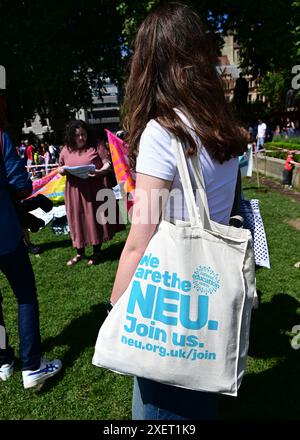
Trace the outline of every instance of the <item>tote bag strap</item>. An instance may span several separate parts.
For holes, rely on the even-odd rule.
[[[205,212],[205,213],[209,219],[209,211],[205,185],[201,166],[200,165],[199,159],[198,155],[193,155],[193,156],[187,159],[190,164],[194,177],[196,184],[197,191],[198,195],[197,194],[198,199],[196,199],[196,205],[198,200],[199,200],[200,204],[200,206],[204,206]]]
[[[182,183],[184,196],[190,219],[191,225],[194,226],[199,226],[203,228],[211,230],[211,226],[209,216],[208,206],[203,176],[199,166],[195,161],[191,162],[193,172],[198,190],[198,196],[199,203],[197,207],[195,198],[187,165],[187,163],[183,148],[180,141],[176,137],[172,135],[171,140],[172,149],[174,153],[180,178]]]

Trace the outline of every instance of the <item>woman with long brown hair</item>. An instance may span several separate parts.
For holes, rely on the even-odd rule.
[[[101,254],[100,250],[103,242],[111,239],[115,233],[124,229],[125,226],[116,221],[116,224],[98,222],[97,211],[101,204],[96,197],[99,190],[111,187],[109,176],[111,173],[111,164],[108,156],[108,152],[103,142],[97,144],[89,125],[80,120],[75,120],[70,122],[66,129],[66,144],[61,151],[59,159],[59,173],[67,176],[65,196],[67,217],[71,235],[73,246],[76,250],[76,255],[67,262],[67,266],[74,266],[85,257],[85,247],[89,245],[93,245],[93,254],[88,260],[88,265],[95,265],[100,262]],[[95,165],[95,171],[91,173],[84,179],[69,173],[64,167],[71,167],[91,165]],[[117,203],[114,203],[112,209],[117,210]]]
[[[217,223],[228,224],[233,203],[238,169],[238,157],[246,150],[247,138],[244,130],[239,127],[228,107],[217,71],[217,55],[209,36],[199,17],[188,6],[177,3],[167,3],[148,15],[139,29],[135,40],[133,57],[126,92],[126,104],[128,112],[125,122],[132,161],[136,163],[136,190],[143,190],[145,195],[133,212],[131,229],[121,256],[110,302],[113,306],[125,291],[151,238],[155,232],[162,212],[170,221],[188,220],[188,212],[184,201],[170,202],[170,197],[164,205],[150,195],[155,191],[175,190],[183,192],[174,154],[171,148],[171,135],[175,135],[185,147],[187,158],[197,154],[203,173],[210,217]],[[217,417],[217,402],[214,394],[183,389],[137,377],[134,384],[133,419],[213,419]],[[140,210],[145,211],[149,222],[139,222]],[[192,184],[194,182],[189,163]]]

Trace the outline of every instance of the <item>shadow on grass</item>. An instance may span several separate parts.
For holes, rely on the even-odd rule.
[[[220,401],[220,407],[222,419],[257,419],[300,420],[300,403],[299,399],[300,391],[300,350],[291,349],[291,338],[288,334],[296,324],[300,324],[300,316],[296,313],[300,302],[285,293],[277,293],[270,303],[262,303],[258,310],[254,310],[252,316],[249,356],[256,358],[256,362],[261,358],[261,366],[266,370],[249,373],[245,375],[237,398],[221,396]],[[266,365],[267,359],[271,364]],[[272,359],[276,365],[272,366]]]
[[[123,243],[118,243],[112,244],[108,247],[102,250],[101,251],[101,261],[103,262],[108,261],[112,261],[119,260],[121,253],[124,247],[125,242],[121,242]]]
[[[105,304],[92,305],[89,312],[71,321],[71,323],[57,336],[48,338],[43,342],[42,346],[44,352],[51,351],[53,347],[62,346],[68,346],[69,348],[65,355],[61,358],[63,365],[62,371],[52,378],[46,381],[42,388],[37,392],[42,393],[47,392],[63,379],[64,371],[65,367],[72,367],[75,361],[80,358],[81,354],[87,347],[91,347],[95,345],[98,333],[99,330],[107,315],[106,306]]]
[[[70,247],[72,246],[71,240],[69,239],[66,239],[58,241],[45,242],[37,245],[40,247],[40,253],[54,249]]]
[[[243,187],[243,192],[245,192],[249,190],[256,191],[254,192],[261,193],[266,193],[270,190],[269,189],[268,187],[262,187],[258,188],[257,186],[252,186],[250,187]]]
[[[106,309],[106,305],[101,303],[102,304],[93,305],[90,309],[90,311],[71,321],[60,334],[54,337],[47,338],[43,343],[43,347],[44,351],[51,351],[53,347],[62,346],[70,346],[64,357],[63,361],[64,367],[71,367],[75,361],[79,358],[82,352],[88,347],[94,346],[95,344],[99,329],[107,315]]]
[[[125,242],[121,242],[123,243],[118,243],[112,244],[104,249],[101,250],[101,262],[108,261],[113,261],[119,259],[124,246]],[[45,242],[37,245],[40,247],[40,253],[54,249],[71,247],[69,248],[72,249],[72,243],[71,239],[63,239],[65,240]]]

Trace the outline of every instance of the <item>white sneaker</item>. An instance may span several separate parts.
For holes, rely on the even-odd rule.
[[[14,371],[14,362],[10,363],[12,364],[5,364],[0,367],[0,379],[4,381],[8,380],[12,375]]]
[[[61,370],[62,366],[62,362],[57,359],[51,361],[45,360],[47,359],[42,359],[39,369],[35,370],[28,370],[22,371],[23,385],[25,389],[30,388],[42,383],[47,379],[55,375]]]

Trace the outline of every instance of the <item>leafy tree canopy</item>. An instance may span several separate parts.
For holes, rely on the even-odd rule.
[[[224,41],[222,37],[229,31],[234,33],[237,41],[240,45],[241,67],[255,77],[259,75],[263,80],[261,90],[265,95],[270,106],[275,110],[282,107],[285,97],[286,91],[291,88],[291,81],[294,75],[292,69],[294,65],[300,65],[300,0],[187,0],[182,2],[191,6],[208,26],[221,50]],[[142,1],[131,0],[120,2],[119,11],[124,18],[123,25],[123,34],[128,48],[138,26],[147,13],[154,7],[164,2],[159,0],[148,0]]]
[[[296,58],[300,53],[300,0],[200,0],[182,1],[190,5],[208,25],[211,31],[219,36],[220,31],[224,33],[229,30],[234,31],[238,40],[242,47],[243,67],[251,66],[254,74],[259,72],[263,74],[272,68],[278,70],[289,68],[296,62]],[[135,31],[140,22],[151,9],[164,1],[156,0],[145,1],[129,0],[120,3],[118,8],[124,18],[123,32],[126,38],[126,43],[130,42]]]
[[[91,86],[97,84],[101,76],[108,76],[118,81],[124,73],[124,64],[133,36],[141,21],[151,9],[160,4],[162,0],[63,0],[59,1],[47,0],[0,0],[0,64],[6,67],[8,99],[14,122],[22,126],[24,118],[30,118],[36,110],[42,115],[49,115],[54,119],[67,116],[72,110],[89,106],[91,102]],[[222,35],[229,30],[233,31],[242,47],[242,68],[251,67],[253,74],[265,75],[269,72],[280,72],[288,79],[291,75],[292,66],[300,63],[300,0],[192,0],[183,2],[191,5],[207,24],[221,48]]]
[[[102,0],[63,0],[59,2],[51,0],[0,0],[0,64],[6,67],[8,101],[13,122],[22,125],[24,117],[30,119],[36,110],[43,115],[50,114],[54,119],[68,115],[73,110],[91,104],[91,86],[96,84],[100,76],[110,75],[114,79],[118,79],[121,70],[120,43],[120,33],[121,25],[120,16],[115,12],[118,2]]]

